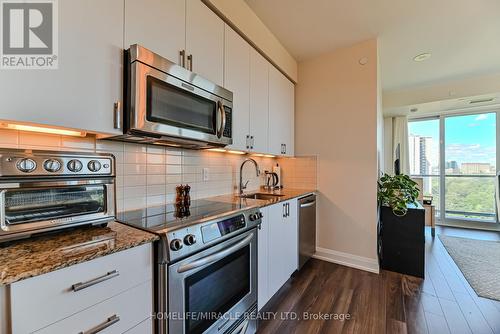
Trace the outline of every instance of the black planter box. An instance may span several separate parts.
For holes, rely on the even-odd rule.
[[[387,270],[424,278],[425,252],[425,209],[420,205],[409,205],[407,214],[403,217],[399,217],[393,214],[392,209],[384,206],[380,208],[379,217],[379,259],[381,268]]]

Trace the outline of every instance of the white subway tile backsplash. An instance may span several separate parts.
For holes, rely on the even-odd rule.
[[[63,147],[62,144],[60,135],[43,134],[32,132],[25,132],[19,131],[19,144],[22,148],[26,148],[34,146],[37,147],[44,147],[50,150],[50,149],[55,150],[53,149],[59,150]]]
[[[147,157],[147,163],[150,164],[165,164],[165,157],[164,155],[156,154],[149,154],[148,152]]]
[[[126,163],[128,164],[121,164],[119,165],[123,166],[123,174],[126,175],[143,175],[147,173],[147,165],[145,164],[132,164]]]
[[[249,156],[228,154],[206,151],[186,150],[153,145],[145,145],[105,140],[96,140],[92,137],[80,138],[24,132],[12,130],[0,130],[0,147],[7,148],[25,148],[55,150],[90,151],[113,154],[116,159],[116,168],[117,208],[118,212],[175,202],[176,185],[189,183],[191,187],[191,200],[207,197],[237,192],[239,180],[239,165]],[[316,157],[290,158],[272,158],[252,157],[258,162],[261,171],[272,170],[272,166],[277,162],[282,166],[284,182],[286,187],[307,188],[316,187]],[[264,174],[257,178],[253,164],[247,164],[243,171],[244,181],[249,180],[248,191],[258,189],[265,181]],[[204,168],[208,168],[208,181],[203,180],[202,172]]]

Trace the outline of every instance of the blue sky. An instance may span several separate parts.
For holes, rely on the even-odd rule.
[[[486,114],[459,116],[449,117],[445,118],[445,127],[446,161],[456,160],[460,163],[467,162],[488,162],[495,166],[496,134],[496,113],[488,113]],[[433,143],[435,155],[439,153],[439,120],[432,120],[417,122],[409,122],[409,129],[410,134],[433,137]]]

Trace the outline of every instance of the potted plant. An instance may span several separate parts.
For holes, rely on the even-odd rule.
[[[381,205],[390,207],[394,215],[401,217],[405,216],[408,213],[408,204],[417,204],[416,200],[419,194],[419,191],[417,183],[410,179],[408,175],[401,174],[392,176],[385,173],[378,182],[378,200]]]
[[[378,199],[380,207],[379,215],[378,238],[378,250],[381,269],[394,271],[423,278],[424,276],[425,248],[424,244],[425,240],[425,211],[422,206],[418,205],[416,200],[419,194],[418,185],[407,175],[398,175],[392,176],[384,174],[378,182]]]

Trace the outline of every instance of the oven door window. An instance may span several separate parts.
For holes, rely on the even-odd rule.
[[[186,333],[202,333],[212,325],[218,318],[207,316],[212,312],[222,315],[228,311],[250,292],[251,283],[250,280],[251,275],[250,270],[250,245],[207,267],[186,278],[185,281]]]
[[[5,194],[5,213],[6,223],[11,225],[31,222],[51,220],[81,215],[89,214],[102,213],[106,211],[106,187],[103,185],[88,185],[84,186],[76,186],[60,188],[53,187],[49,188],[36,188],[30,189],[8,190]]]
[[[216,123],[217,103],[169,84],[156,78],[149,76],[147,80],[147,121],[154,122],[199,131],[210,134],[216,134]]]

